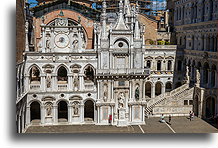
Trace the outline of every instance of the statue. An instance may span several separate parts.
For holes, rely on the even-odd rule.
[[[51,116],[52,103],[47,103],[46,106],[46,110],[47,116]]]
[[[77,75],[75,75],[73,85],[74,83],[74,90],[77,91],[79,86],[79,79]]]
[[[78,16],[78,24],[82,23],[81,22],[81,18],[82,17]]]
[[[46,48],[49,49],[50,49],[50,39],[48,37],[46,40]]]
[[[51,86],[51,75],[49,74],[47,74],[46,81],[47,88],[50,88]]]
[[[79,111],[79,103],[77,102],[76,101],[73,105],[73,111],[74,115],[78,115]]]
[[[200,73],[198,69],[196,71],[196,82],[195,86],[198,87],[200,86],[200,81],[201,77],[200,79]]]
[[[138,101],[139,99],[139,92],[140,94],[138,86],[135,91],[135,100]]]
[[[124,94],[122,93],[120,93],[120,96],[118,102],[119,100],[118,104],[118,108],[123,108],[124,106]]]
[[[103,97],[104,102],[106,102],[108,97],[108,91],[107,93],[108,89],[107,84],[104,84],[104,88]]]
[[[190,81],[189,72],[189,68],[190,67],[186,66],[186,83],[189,83]]]
[[[78,49],[78,40],[74,40],[73,43],[73,49]]]

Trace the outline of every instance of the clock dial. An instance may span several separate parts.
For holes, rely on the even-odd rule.
[[[69,37],[65,34],[59,34],[55,36],[55,42],[56,46],[60,48],[64,48],[68,46],[69,42]]]

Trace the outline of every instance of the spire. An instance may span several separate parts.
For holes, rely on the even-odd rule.
[[[124,21],[123,14],[123,2],[124,1],[120,0],[119,5],[119,12],[118,19],[117,23],[115,27],[115,30],[128,30],[128,29]]]
[[[138,19],[136,19],[135,28],[135,33],[134,36],[135,34],[135,39],[140,39],[140,32]]]
[[[127,14],[125,15],[130,16],[131,14],[130,9],[130,5],[129,0],[124,0],[124,14]]]
[[[106,25],[106,9],[107,5],[106,7],[106,2],[107,1],[103,0],[102,5],[102,12],[101,16],[102,24],[102,39],[107,39]]]

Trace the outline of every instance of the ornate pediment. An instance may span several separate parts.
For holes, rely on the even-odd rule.
[[[150,56],[143,58],[146,60],[152,60],[154,58]]]
[[[154,59],[158,59],[163,60],[165,58],[161,56],[159,56]]]
[[[50,64],[47,64],[43,66],[42,67],[46,73],[51,73],[53,70],[54,66]]]

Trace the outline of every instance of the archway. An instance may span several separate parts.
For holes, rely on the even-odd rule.
[[[58,104],[58,120],[62,122],[67,122],[68,120],[68,106],[66,102],[64,101],[60,101]]]
[[[85,73],[84,79],[85,83],[94,83],[94,72],[95,74],[93,67],[89,65],[85,68],[84,75]]]
[[[39,69],[35,66],[33,66],[30,71],[30,82],[33,83],[40,83],[40,73]]]
[[[170,92],[172,89],[172,83],[171,82],[167,82],[166,85],[165,92]]]
[[[159,82],[158,81],[155,85],[155,95],[157,96],[161,94],[162,93],[161,89],[162,91],[162,84]]]
[[[151,97],[151,83],[147,82],[145,85],[145,96]]]
[[[206,100],[206,118],[213,118],[215,115],[215,98],[211,97],[208,97]]]
[[[40,120],[41,119],[40,104],[37,102],[35,101],[31,103],[30,107],[30,111],[31,113],[30,118],[31,120],[30,121],[36,120]]]
[[[90,120],[94,121],[94,105],[93,101],[89,100],[87,100],[84,105],[84,116],[85,120]]]
[[[196,117],[197,116],[199,115],[199,102],[198,104],[199,100],[198,96],[195,96],[193,106],[193,111]]]
[[[57,74],[58,76],[57,75],[58,83],[67,83],[68,78],[67,75],[67,71],[65,67],[63,66],[61,66],[58,70]]]

